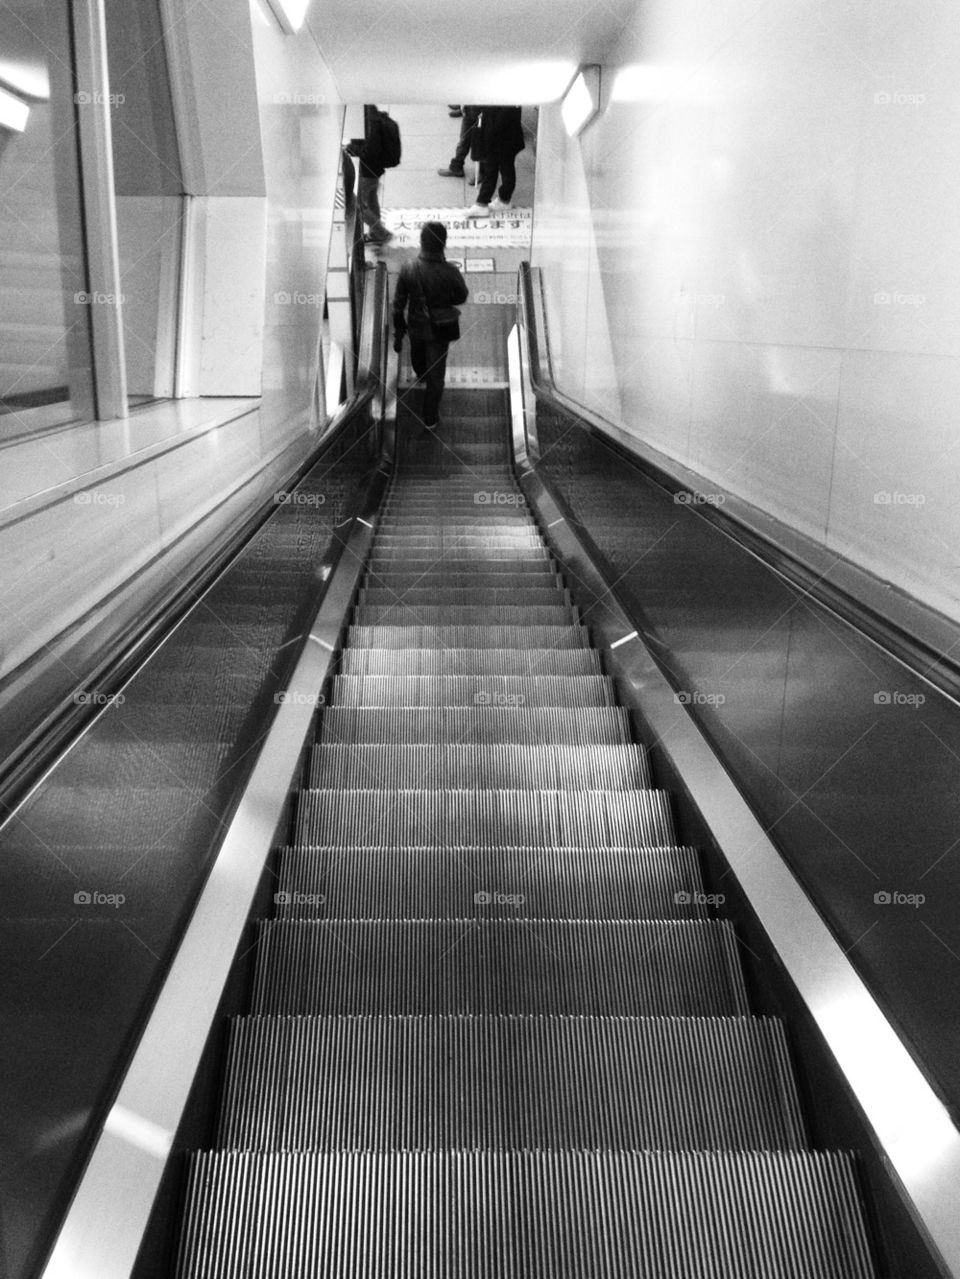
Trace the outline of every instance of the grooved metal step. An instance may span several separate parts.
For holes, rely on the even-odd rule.
[[[485,611],[507,607],[535,608],[553,605],[567,609],[571,606],[568,593],[555,585],[543,586],[530,585],[502,588],[483,586],[468,586],[455,588],[429,583],[429,579],[422,579],[422,585],[401,589],[386,585],[360,589],[357,602],[364,607],[378,606],[383,607],[400,604],[419,609],[432,603],[439,606],[482,607]]]
[[[562,919],[609,919],[674,918],[687,921],[705,917],[708,904],[696,851],[685,847],[580,850],[520,847],[401,847],[393,848],[296,846],[278,850],[273,910],[278,918],[405,919],[515,918]]]
[[[320,716],[318,736],[322,743],[340,742],[348,745],[401,741],[471,744],[513,744],[543,746],[554,744],[611,745],[630,744],[629,714],[620,707],[560,708],[540,708],[488,706],[417,708],[354,708],[331,706]]]
[[[782,1024],[759,1018],[615,1018],[507,1016],[381,1017],[240,1017],[232,1022],[218,1144],[224,1149],[259,1150],[578,1150],[700,1150],[803,1149],[805,1137]],[[372,1097],[390,1098],[388,1105],[371,1105]]]
[[[860,1213],[852,1158],[844,1153],[753,1152],[456,1151],[452,1152],[330,1152],[272,1153],[231,1152],[196,1155],[191,1162],[187,1196],[192,1228],[183,1239],[177,1273],[179,1279],[384,1279],[680,1279],[873,1279],[874,1271]]]
[[[410,606],[403,602],[395,602],[389,605],[357,606],[354,611],[354,625],[361,627],[400,626],[405,625],[413,627],[434,626],[464,627],[473,626],[487,626],[494,628],[505,626],[560,626],[578,621],[575,609],[564,605],[502,605],[494,606],[432,605]]]
[[[532,674],[517,676],[446,676],[408,675],[368,676],[338,675],[331,680],[330,706],[435,707],[497,706],[570,708],[612,706],[617,698],[612,679],[603,675],[559,676]]]
[[[308,765],[306,783],[309,788],[434,789],[540,788],[549,790],[622,789],[651,786],[644,750],[636,745],[619,746],[505,745],[423,744],[404,741],[399,743],[358,745],[324,744],[313,747]]]
[[[587,627],[572,625],[494,625],[486,626],[445,624],[405,626],[397,625],[353,625],[347,630],[346,643],[350,646],[377,648],[416,649],[426,648],[449,649],[539,649],[588,648],[590,644]]]
[[[720,921],[464,920],[382,920],[266,921],[259,926],[257,959],[251,1010],[261,1014],[392,1014],[515,1013],[610,1015],[742,1015],[748,1012],[739,955],[730,925]]]
[[[385,802],[381,792],[370,789],[344,790],[301,790],[296,801],[295,842],[301,844],[343,844],[376,846],[487,845],[582,848],[663,846],[676,844],[668,792],[654,790],[618,791],[584,789],[573,794],[555,790],[397,790]]]
[[[447,589],[456,590],[492,589],[500,590],[513,589],[522,591],[562,587],[562,580],[554,570],[547,568],[531,572],[505,572],[478,570],[474,573],[463,572],[451,573],[444,570],[431,572],[408,572],[382,571],[378,573],[367,573],[364,578],[364,587],[368,590],[376,588],[389,589],[401,594],[412,589],[422,589],[441,581]]]
[[[441,571],[446,578],[456,581],[462,578],[479,581],[488,578],[538,578],[548,574],[553,579],[557,579],[557,571],[550,555],[523,558],[485,557],[481,561],[474,557],[460,557],[447,555],[440,564],[436,556],[412,555],[378,563],[375,548],[367,565],[367,579],[421,578],[425,572]]]
[[[365,648],[358,645],[345,649],[341,657],[340,670],[342,675],[421,676],[547,676],[602,675],[602,668],[599,652],[586,647],[568,648],[456,648]]]

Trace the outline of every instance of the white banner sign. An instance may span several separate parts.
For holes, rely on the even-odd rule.
[[[427,221],[441,222],[446,226],[448,234],[447,246],[487,248],[496,246],[527,249],[530,245],[532,230],[532,209],[525,208],[491,211],[487,217],[466,219],[464,208],[416,208],[412,209],[384,209],[381,220],[394,234],[393,247],[419,247],[419,232]]]

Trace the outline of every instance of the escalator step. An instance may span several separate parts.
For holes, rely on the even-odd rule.
[[[538,648],[529,646],[522,648],[382,648],[352,646],[342,651],[340,668],[342,675],[416,676],[549,676],[600,675],[602,671],[600,654],[592,648]]]
[[[462,627],[476,626],[497,629],[504,627],[564,626],[579,621],[576,612],[571,606],[557,605],[525,606],[521,605],[477,606],[449,605],[426,605],[410,607],[401,602],[383,606],[359,606],[354,610],[353,625],[360,627],[406,626],[415,628],[429,626]]]
[[[387,607],[398,603],[421,610],[426,605],[474,607],[490,610],[510,606],[536,610],[540,606],[558,606],[570,608],[569,594],[554,584],[546,587],[529,585],[501,588],[485,586],[448,587],[440,574],[431,585],[429,581],[418,586],[400,589],[387,585],[366,587],[359,590],[357,603],[364,607]]]
[[[541,569],[553,563],[549,550],[543,545],[509,545],[497,546],[486,544],[478,537],[476,546],[419,547],[412,547],[403,542],[393,546],[375,546],[367,567],[375,571],[387,567],[402,566],[407,572],[419,561],[435,564],[443,554],[443,565],[456,572],[456,565],[464,562],[471,563],[487,572],[493,563],[511,564],[510,571],[518,571],[513,565],[523,562],[535,564]]]
[[[644,1150],[707,1150],[804,1149],[806,1141],[782,1023],[760,1018],[639,1018],[511,1016],[363,1017],[244,1017],[232,1021],[218,1147],[245,1150]]]
[[[651,785],[644,750],[637,746],[586,746],[425,744],[402,741],[394,744],[354,745],[328,744],[313,747],[305,781],[310,788],[421,789],[539,788],[548,790],[627,789]]]
[[[188,1219],[177,1267],[177,1279],[383,1279],[670,1279],[870,1279],[874,1277],[852,1157],[844,1153],[778,1152],[459,1152],[200,1153],[191,1160],[187,1197]]]
[[[380,676],[339,675],[332,678],[329,702],[331,706],[419,707],[424,706],[477,707],[494,706],[576,708],[591,706],[614,706],[616,699],[615,685],[610,677],[600,675],[562,676],[532,674],[516,676],[440,676],[414,675]]]
[[[322,743],[437,742],[517,745],[582,744],[628,745],[631,739],[628,713],[620,707],[562,708],[522,708],[491,705],[462,708],[369,708],[327,707],[318,723],[318,738]]]
[[[487,649],[565,649],[590,647],[589,630],[583,626],[458,626],[445,625],[407,627],[394,625],[374,626],[349,626],[346,636],[346,644],[351,647],[408,649],[427,648],[457,649],[462,648]]]
[[[561,576],[551,569],[538,567],[536,571],[523,573],[489,571],[485,568],[479,568],[473,573],[462,572],[449,573],[444,566],[442,570],[429,572],[385,571],[376,574],[370,573],[365,575],[364,584],[367,589],[380,587],[402,593],[411,589],[422,589],[442,580],[444,588],[460,590],[487,589],[512,589],[525,590],[562,587]]]
[[[383,1014],[502,1013],[681,1016],[742,1015],[748,1012],[742,971],[732,929],[725,921],[611,921],[521,920],[274,920],[260,923],[251,1012],[262,1014]]]
[[[409,919],[477,918],[602,919],[674,918],[686,920],[706,917],[706,901],[697,854],[694,849],[679,847],[632,849],[610,848],[591,850],[514,847],[449,848],[373,847],[283,847],[278,856],[273,907],[278,918]]]
[[[453,846],[609,847],[658,847],[676,844],[668,792],[653,790],[584,790],[573,793],[554,790],[399,790],[389,795],[375,790],[301,790],[296,799],[295,844],[339,844],[375,846],[434,846],[439,840]]]

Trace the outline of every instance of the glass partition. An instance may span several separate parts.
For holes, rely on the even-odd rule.
[[[93,418],[93,408],[89,298],[83,250],[75,98],[71,54],[70,7],[66,0],[21,0],[0,6],[0,445],[36,430]]]
[[[183,187],[161,19],[157,0],[105,0],[115,195],[120,258],[124,346],[129,403],[133,405],[174,395],[176,325],[183,209]]]

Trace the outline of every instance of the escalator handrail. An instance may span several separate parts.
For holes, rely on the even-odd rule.
[[[166,974],[131,1049],[127,1065],[90,1145],[89,1155],[41,1272],[43,1279],[74,1279],[88,1275],[103,1279],[128,1279],[132,1272],[173,1143],[247,920],[284,808],[288,788],[316,712],[315,693],[330,673],[342,624],[357,585],[382,495],[384,472],[377,471],[338,541],[339,552],[313,614],[305,623],[299,655],[287,684],[288,696],[281,700],[221,840],[210,873],[199,892]],[[387,269],[381,263],[365,285],[371,304],[364,306],[356,392],[335,416],[310,465],[315,465],[383,392],[387,358]]]

